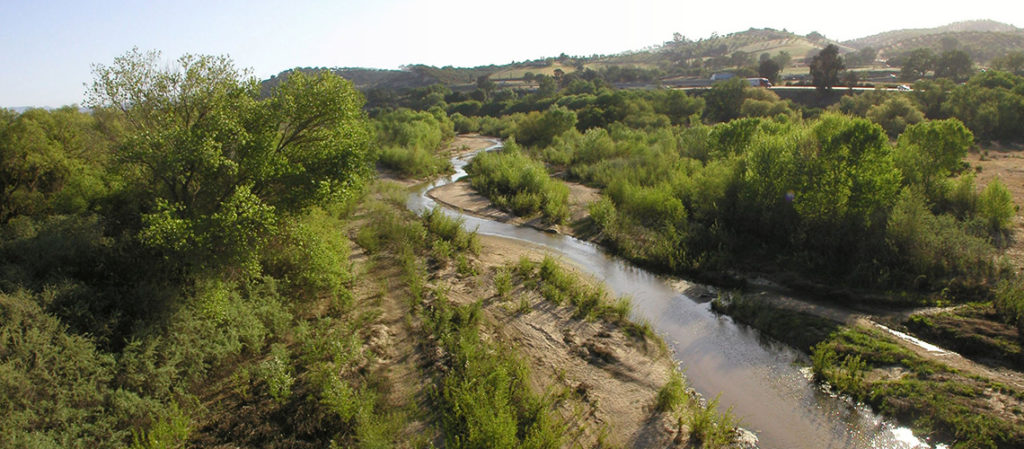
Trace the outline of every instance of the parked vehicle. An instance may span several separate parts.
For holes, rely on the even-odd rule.
[[[746,78],[752,87],[760,87],[769,88],[773,87],[772,83],[766,78]]]

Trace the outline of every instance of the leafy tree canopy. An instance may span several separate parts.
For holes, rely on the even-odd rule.
[[[774,60],[770,59],[766,59],[761,61],[758,68],[758,72],[760,76],[766,78],[774,84],[778,82],[778,79],[781,68],[779,64]]]
[[[813,78],[813,83],[818,90],[825,91],[830,91],[832,87],[839,83],[839,72],[845,68],[843,58],[838,54],[839,48],[833,44],[829,44],[817,55],[812,58],[810,65],[810,71]]]
[[[314,204],[350,197],[369,174],[369,144],[373,136],[361,110],[364,100],[348,81],[324,71],[312,76],[297,71],[273,90],[268,98],[261,98],[257,81],[234,67],[233,61],[223,56],[183,55],[172,68],[163,67],[159,53],[133,50],[115,59],[111,66],[94,65],[95,80],[88,93],[90,107],[118,110],[126,122],[125,137],[117,153],[118,162],[139,191],[144,192],[142,240],[160,250],[178,252],[190,247],[196,257],[183,259],[206,264],[219,258],[250,260],[274,226],[277,214],[297,211]]]
[[[967,79],[971,76],[973,69],[973,64],[970,55],[966,52],[962,50],[950,50],[942,53],[937,59],[935,63],[935,76],[941,78],[949,78],[955,81],[962,81]]]

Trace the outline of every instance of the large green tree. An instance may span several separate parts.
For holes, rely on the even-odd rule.
[[[935,65],[935,76],[941,78],[949,78],[955,81],[962,81],[967,79],[971,76],[973,69],[973,64],[969,54],[962,50],[951,50],[943,52],[936,60]]]
[[[930,49],[924,48],[920,48],[912,51],[903,58],[900,78],[905,81],[912,81],[924,77],[927,72],[933,69],[937,58],[935,54]]]
[[[1011,52],[1001,57],[996,58],[992,60],[992,64],[995,68],[1009,72],[1018,75],[1024,75],[1024,52],[1020,51],[1014,51],[1016,52]]]
[[[829,91],[839,82],[839,72],[846,68],[841,55],[840,57],[838,47],[833,44],[829,44],[817,55],[812,58],[810,65],[810,72],[812,76],[814,86],[821,91]]]
[[[310,205],[350,196],[370,173],[369,145],[373,137],[361,109],[364,99],[348,82],[325,71],[312,76],[296,71],[271,91],[269,98],[261,98],[258,81],[238,69],[228,57],[184,55],[168,68],[157,53],[133,50],[115,59],[111,66],[94,65],[95,80],[89,91],[89,106],[118,110],[126,122],[125,139],[116,152],[120,165],[141,195],[144,214],[139,235],[144,242],[162,251],[188,252],[187,263],[212,266],[220,262],[254,263],[254,256],[273,229],[280,214],[298,211]]]
[[[765,59],[760,62],[758,68],[758,72],[759,76],[766,78],[775,85],[777,83],[781,68],[777,62],[769,58],[770,59]]]

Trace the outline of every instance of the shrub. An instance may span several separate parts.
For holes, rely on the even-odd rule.
[[[378,116],[376,122],[383,149],[378,158],[384,166],[397,170],[402,176],[416,178],[438,175],[452,170],[451,164],[446,155],[440,154],[444,144],[454,136],[454,124],[442,111],[430,112],[412,111],[404,108]]]
[[[379,160],[384,166],[398,171],[401,176],[408,178],[424,178],[454,171],[450,160],[446,155],[436,154],[428,150],[417,147],[392,147],[384,147],[381,152]]]
[[[564,223],[568,218],[568,187],[563,183],[550,177],[542,163],[533,160],[520,152],[514,142],[507,142],[505,151],[480,153],[467,168],[473,188],[489,198],[497,206],[521,216],[526,216],[541,213],[547,221],[556,224]]]
[[[896,266],[906,275],[913,277],[920,288],[941,286],[943,280],[959,276],[976,281],[982,281],[992,275],[995,269],[992,258],[992,248],[985,240],[966,233],[956,219],[948,215],[935,216],[930,211],[922,194],[905,190],[900,196],[890,215],[886,233],[888,241],[898,262]]]
[[[456,306],[439,297],[427,313],[425,325],[451,358],[449,368],[439,383],[434,398],[439,404],[441,426],[444,432],[446,448],[555,448],[560,446],[565,425],[553,413],[550,399],[532,394],[528,371],[514,356],[496,345],[485,342],[479,335],[480,304]]]
[[[990,182],[982,192],[978,198],[978,211],[979,215],[987,224],[990,230],[994,234],[1001,234],[1009,231],[1012,225],[1012,221],[1016,214],[1017,207],[1013,202],[1011,194],[1000,180],[997,178]]]
[[[675,410],[687,402],[688,396],[686,392],[686,388],[685,381],[679,371],[673,370],[668,381],[662,387],[658,392],[656,398],[655,408],[659,411],[663,412]]]
[[[340,232],[341,220],[322,209],[314,208],[307,213],[284,225],[280,233],[268,246],[269,250],[264,253],[264,271],[281,281],[282,286],[286,291],[288,297],[307,300],[323,297],[328,297],[338,301],[343,305],[347,305],[351,298],[346,286],[352,279],[349,267],[349,240]]]
[[[1024,285],[1019,278],[1018,279],[1006,280],[1000,282],[995,289],[995,297],[993,304],[997,312],[1004,320],[1017,326],[1019,332],[1024,336]]]
[[[924,115],[908,97],[900,95],[890,97],[881,104],[870,107],[866,113],[866,117],[883,127],[890,138],[894,138],[902,133],[906,127],[920,122],[924,120]]]
[[[542,113],[533,111],[517,123],[514,134],[518,142],[524,145],[542,147],[549,145],[555,137],[574,128],[577,122],[576,113],[562,107],[552,107]]]

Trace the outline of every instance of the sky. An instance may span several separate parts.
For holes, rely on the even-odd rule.
[[[971,9],[943,7],[933,0],[877,1],[819,3],[736,0],[721,1],[663,0],[608,1],[604,0],[436,0],[430,1],[390,0],[186,0],[164,1],[0,0],[0,107],[53,107],[84,102],[85,84],[92,84],[92,64],[107,64],[134,47],[160,51],[168,63],[186,53],[229,55],[238,67],[251,69],[252,75],[262,79],[294,67],[365,67],[394,69],[407,64],[470,66],[507,63],[551,56],[609,54],[642,49],[671,40],[675,31],[693,40],[755,28],[783,29],[803,35],[815,31],[835,40],[846,40],[901,28],[929,28],[963,20],[990,19],[1024,28],[1024,2],[1001,0],[972,0]]]

